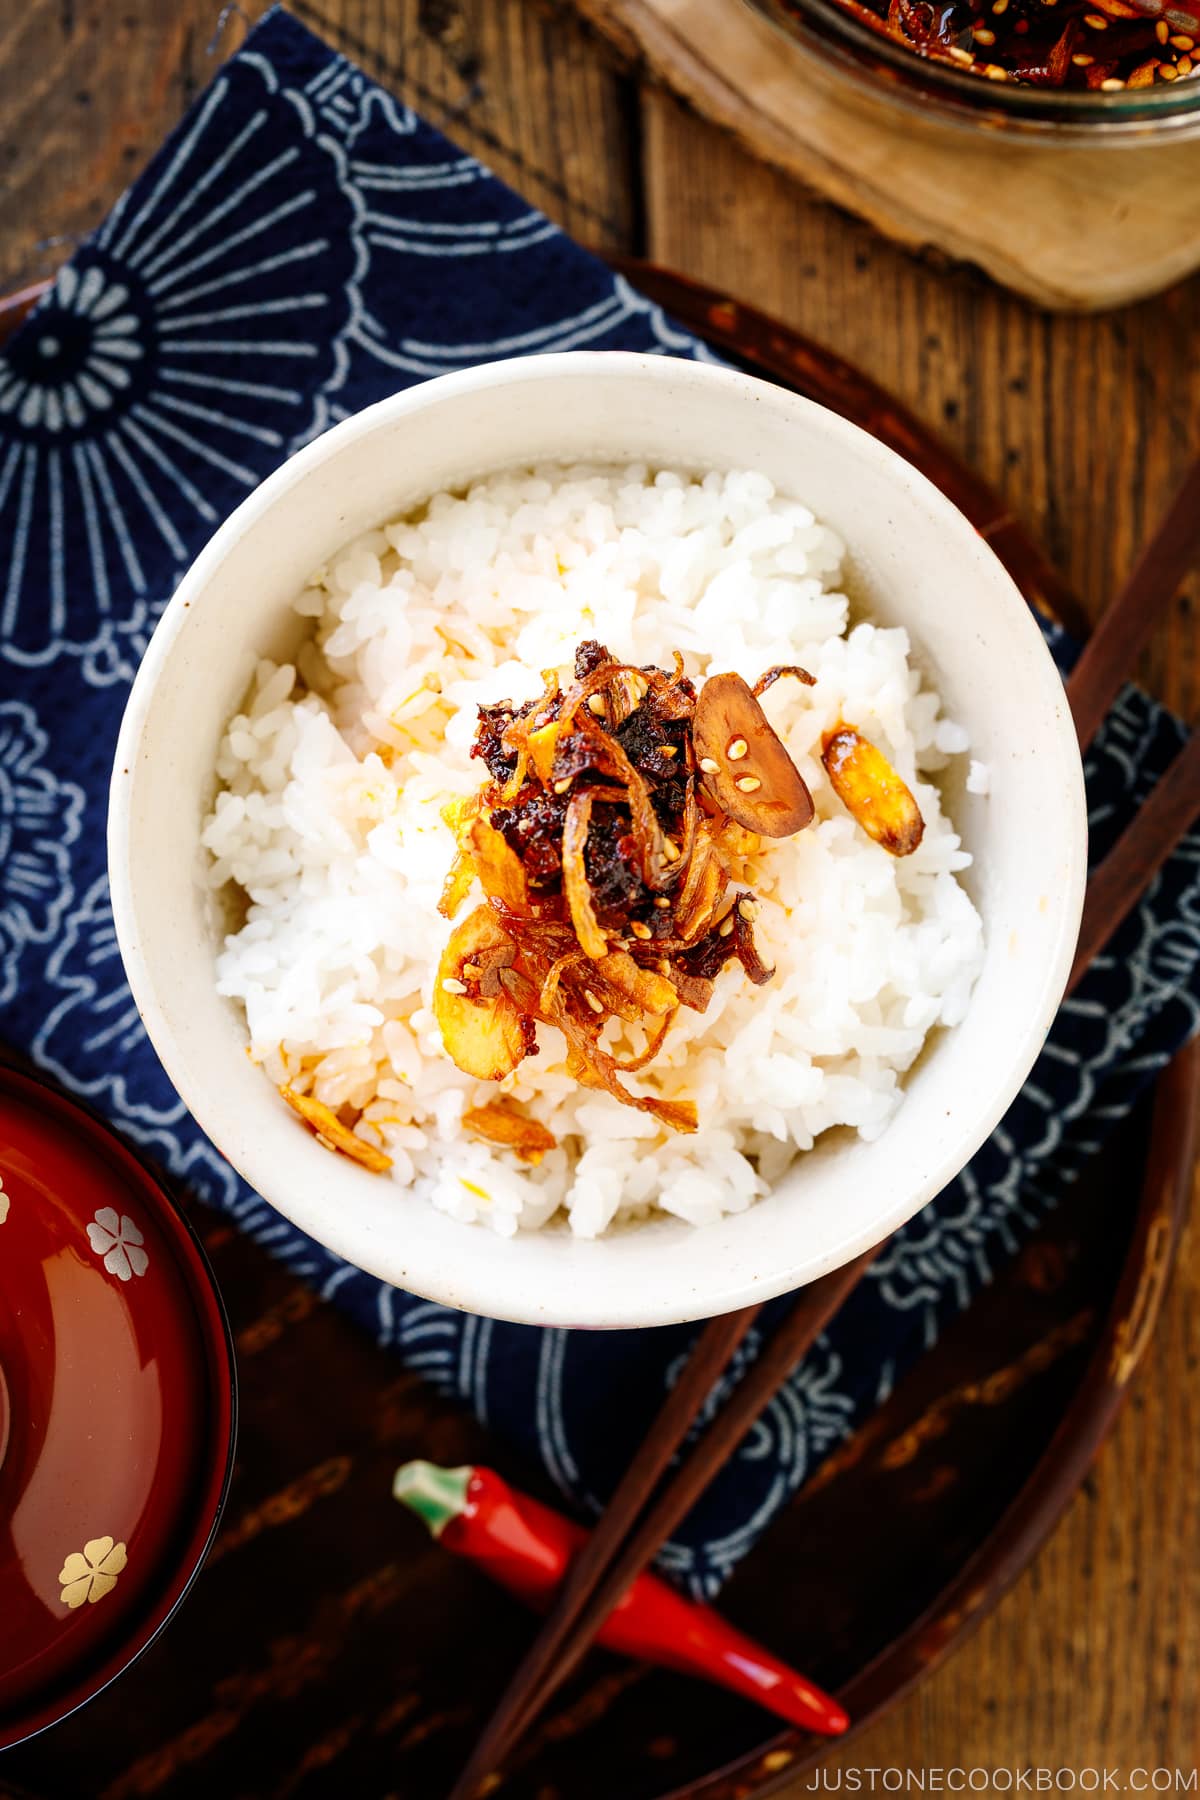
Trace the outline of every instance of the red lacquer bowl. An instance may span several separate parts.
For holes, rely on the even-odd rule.
[[[146,1648],[190,1586],[215,1532],[232,1468],[236,1410],[233,1357],[225,1314],[202,1249],[167,1194],[137,1158],[90,1114],[37,1080],[0,1066],[0,1750],[53,1723],[96,1694]]]

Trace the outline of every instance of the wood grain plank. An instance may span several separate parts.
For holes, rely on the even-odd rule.
[[[267,0],[249,0],[229,20],[210,53],[220,8],[211,0],[122,0],[116,7],[96,1],[28,0],[0,30],[0,283],[5,292],[52,272],[80,238],[95,227],[246,30],[246,20],[265,12]]]
[[[1156,1333],[1113,1434],[1050,1543],[963,1649],[849,1751],[834,1753],[821,1775],[833,1787],[849,1767],[1025,1767],[1194,1768],[1200,1755],[1200,1524],[1194,1502],[1200,1462],[1200,1233],[1195,1203]],[[808,1789],[798,1782],[781,1799],[798,1800]]]

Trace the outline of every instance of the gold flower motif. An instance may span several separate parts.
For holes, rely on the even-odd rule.
[[[142,1246],[144,1242],[143,1234],[131,1218],[123,1214],[119,1216],[114,1208],[106,1207],[99,1210],[86,1229],[93,1252],[103,1257],[104,1267],[123,1282],[129,1281],[132,1276],[143,1276],[148,1265],[148,1254]]]
[[[117,1578],[126,1565],[126,1545],[106,1536],[86,1542],[82,1552],[72,1552],[66,1558],[58,1577],[62,1590],[59,1600],[70,1609],[79,1608],[85,1601],[94,1604],[115,1587]]]

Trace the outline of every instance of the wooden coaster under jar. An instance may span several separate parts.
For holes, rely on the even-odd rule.
[[[1155,293],[1200,266],[1200,79],[1177,79],[1114,91],[1027,87],[922,58],[825,0],[576,0],[576,4],[625,56],[644,61],[654,75],[708,119],[732,131],[748,149],[907,247],[970,263],[1044,307],[1071,311],[1106,310]]]

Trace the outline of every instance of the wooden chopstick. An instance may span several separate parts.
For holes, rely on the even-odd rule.
[[[696,1342],[687,1362],[643,1439],[596,1526],[569,1571],[558,1598],[501,1699],[492,1724],[481,1739],[453,1790],[453,1796],[470,1793],[494,1756],[491,1740],[498,1721],[505,1725],[504,1739],[509,1742],[508,1718],[516,1701],[539,1685],[575,1628],[592,1590],[638,1517],[694,1420],[695,1415],[761,1309],[755,1305],[710,1320]]]
[[[1081,748],[1086,749],[1126,681],[1132,678],[1135,662],[1185,576],[1200,557],[1200,457],[1191,466],[1168,509],[1135,564],[1129,576],[1088,639],[1066,686]]]
[[[876,1248],[804,1288],[790,1311],[705,1434],[696,1451],[678,1469],[637,1525],[636,1517],[648,1501],[669,1458],[653,1441],[659,1425],[651,1427],[595,1532],[573,1566],[561,1597],[514,1675],[450,1795],[450,1800],[466,1800],[583,1657],[608,1614],[694,1503],[793,1367],[798,1363],[843,1302],[877,1252]],[[715,1326],[729,1321],[712,1321],[660,1414],[672,1409],[674,1421],[681,1409],[672,1406]],[[688,1382],[699,1400],[708,1392],[717,1372],[708,1358],[705,1379]],[[619,1498],[632,1535],[612,1528],[611,1519]],[[651,1451],[656,1474],[648,1480],[642,1463]],[[745,1320],[737,1342],[758,1309],[729,1317]],[[690,1413],[671,1445],[672,1452],[692,1419]],[[587,1558],[587,1580],[580,1579]],[[596,1548],[603,1532],[603,1551]]]
[[[603,1622],[642,1569],[646,1567],[734,1451],[789,1374],[795,1369],[855,1288],[883,1246],[878,1245],[801,1290],[793,1306],[705,1434],[702,1443],[666,1485],[609,1568],[581,1616],[576,1633],[518,1727],[523,1730],[580,1661]]]
[[[1089,877],[1077,951],[1067,990],[1071,992],[1200,814],[1200,730],[1189,739],[1110,852]]]

